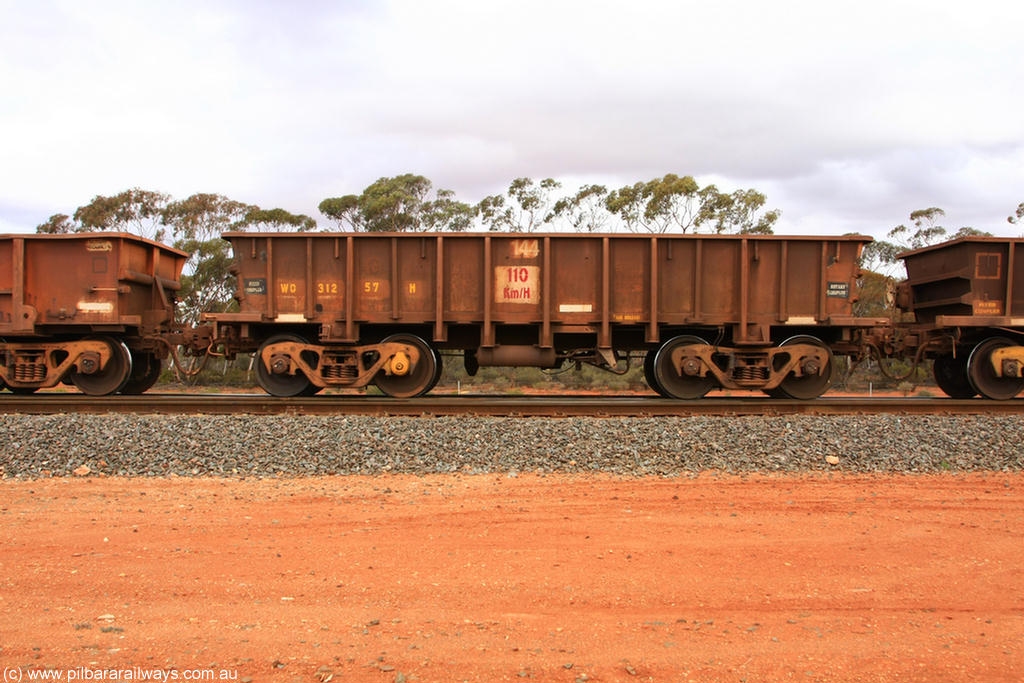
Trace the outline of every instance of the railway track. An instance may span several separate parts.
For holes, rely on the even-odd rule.
[[[644,396],[552,396],[490,395],[432,396],[415,399],[400,399],[360,396],[323,396],[304,398],[279,398],[261,394],[156,394],[98,397],[69,393],[25,395],[0,394],[0,414],[123,413],[148,414],[247,414],[424,416],[469,415],[520,417],[572,417],[576,416],[639,417],[715,415],[739,416],[790,415],[912,414],[919,415],[1024,414],[1024,400],[994,401],[980,399],[835,397],[806,401],[785,400],[755,397],[726,397],[687,401],[670,400]]]

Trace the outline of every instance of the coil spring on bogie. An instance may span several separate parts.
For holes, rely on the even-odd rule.
[[[46,366],[42,363],[17,363],[14,367],[13,377],[16,381],[23,382],[31,382],[42,381],[46,376]]]
[[[759,366],[738,366],[733,369],[733,378],[738,381],[756,381],[768,379],[769,373],[767,367]]]
[[[325,379],[346,382],[354,381],[358,375],[358,371],[355,365],[351,364],[341,364],[339,365],[328,365],[324,366],[322,373]]]

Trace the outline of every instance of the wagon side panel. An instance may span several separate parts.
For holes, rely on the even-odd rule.
[[[639,238],[609,239],[610,251],[610,315],[612,323],[621,324],[649,324],[651,320],[651,269],[652,265],[651,250],[656,244],[653,238]]]
[[[485,281],[484,276],[484,238],[443,238],[443,271],[441,281],[443,285],[442,295],[444,320],[460,324],[482,321],[484,316]]]
[[[665,238],[657,240],[657,255],[656,259],[658,296],[657,317],[659,324],[679,324],[702,321],[702,288],[704,281],[702,274],[703,249],[700,241]]]
[[[24,303],[35,311],[37,324],[88,326],[116,325],[120,323],[119,269],[121,252],[121,239],[99,235],[86,239],[34,239],[25,241],[24,284]],[[128,295],[126,303],[132,302]]]
[[[587,237],[553,238],[551,242],[551,267],[552,271],[551,298],[552,321],[559,325],[588,325],[600,321],[602,306],[602,243],[600,239]]]
[[[901,255],[907,270],[907,286],[910,292],[910,307],[919,322],[927,324],[937,323],[958,326],[977,326],[1022,325],[1024,321],[1024,240],[976,237],[952,241]]]

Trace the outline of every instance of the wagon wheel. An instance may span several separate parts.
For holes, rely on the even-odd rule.
[[[407,334],[397,334],[385,338],[381,343],[405,343],[417,347],[420,357],[414,368],[404,375],[387,375],[382,368],[374,378],[374,383],[387,395],[397,398],[410,398],[420,396],[428,392],[434,385],[438,378],[437,368],[438,364],[438,357],[431,345],[418,336]]]
[[[933,364],[933,375],[938,387],[951,398],[960,399],[968,399],[976,396],[978,392],[972,385],[967,373],[967,366],[968,356],[965,352],[955,357],[951,354],[940,355],[935,358]]]
[[[994,337],[981,342],[973,349],[967,362],[967,373],[970,383],[974,389],[984,397],[995,400],[1008,400],[1017,395],[1024,387],[1024,378],[1008,377],[998,377],[991,363],[991,354],[998,349],[1016,346],[1013,342],[1008,339],[1000,337]]]
[[[806,374],[802,376],[788,375],[770,395],[774,397],[786,397],[799,400],[808,400],[816,398],[824,394],[831,384],[833,368],[833,356],[831,351],[825,343],[816,337],[800,335],[792,337],[782,342],[779,346],[783,347],[798,344],[811,344],[819,347],[826,351],[827,359],[825,367],[821,369],[820,374]]]
[[[654,370],[654,365],[657,349],[651,349],[645,355],[643,369],[644,378],[650,389],[665,398],[671,398],[658,383]]]
[[[284,373],[273,373],[266,366],[262,359],[263,350],[270,345],[282,342],[293,342],[301,344],[308,344],[307,340],[295,334],[286,333],[273,336],[264,341],[258,349],[255,363],[257,383],[269,394],[280,397],[293,397],[303,395],[310,395],[310,387],[314,386],[302,371],[298,370],[294,374]]]
[[[656,352],[652,365],[654,379],[662,394],[669,398],[686,399],[699,399],[718,384],[713,375],[695,376],[680,374],[671,361],[671,354],[674,349],[684,346],[696,344],[708,344],[705,340],[695,336],[687,335],[681,335],[673,338],[665,342]]]
[[[112,354],[105,367],[93,373],[78,372],[73,370],[69,373],[70,380],[79,390],[88,395],[99,396],[114,394],[123,388],[132,374],[132,357],[126,345],[121,341],[108,337],[93,337],[89,341],[101,341],[107,344]]]
[[[157,382],[162,371],[162,365],[160,359],[153,353],[143,351],[131,352],[132,367],[129,377],[121,389],[121,393],[127,395],[137,395],[146,392]]]

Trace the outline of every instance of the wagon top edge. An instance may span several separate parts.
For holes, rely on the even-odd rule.
[[[0,240],[19,239],[37,241],[70,240],[122,239],[159,248],[164,251],[188,258],[190,253],[175,248],[164,243],[129,233],[121,232],[114,232],[99,231],[95,232],[62,234],[9,233],[0,235]]]
[[[983,236],[966,236],[904,252],[897,255],[897,258],[903,259],[927,252],[943,250],[960,244],[971,243],[996,244],[1024,244],[1024,237],[1005,237]]]
[[[769,241],[855,242],[866,243],[871,242],[875,239],[869,235],[849,234],[831,236],[809,235],[703,234],[652,234],[630,233],[570,233],[548,232],[539,233],[503,232],[300,232],[260,232],[231,231],[222,233],[223,238],[228,239],[240,237],[309,238],[327,238],[356,237],[361,239],[376,238],[398,238],[411,239],[419,237],[443,237],[447,239],[464,239],[493,237],[519,239],[555,238],[562,239],[610,238],[615,240],[644,239],[675,240],[725,240],[729,241],[746,240]]]

